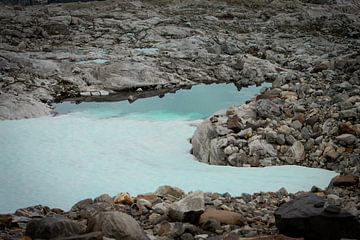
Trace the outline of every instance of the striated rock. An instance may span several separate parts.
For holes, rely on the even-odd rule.
[[[291,237],[303,237],[306,239],[311,239],[328,240],[346,238],[354,238],[356,239],[360,237],[360,224],[354,216],[347,212],[340,209],[340,212],[336,213],[332,211],[331,212],[322,207],[325,205],[323,200],[315,195],[311,194],[309,195],[302,196],[297,199],[281,205],[275,212],[276,225],[280,232],[281,233]]]
[[[205,210],[205,211],[200,217],[199,222],[200,224],[204,224],[206,222],[210,220],[215,220],[223,224],[237,225],[241,226],[245,224],[244,223],[242,215],[238,213],[222,210],[218,210],[213,208],[209,208]]]
[[[184,198],[172,204],[170,207],[169,215],[172,220],[179,221],[195,223],[198,222],[199,216],[203,213],[205,208],[204,193],[200,192],[195,192],[189,194]]]
[[[112,211],[106,212],[101,212],[97,214],[89,220],[87,232],[101,232],[104,237],[117,239],[132,240],[144,240],[148,239],[139,225],[134,218],[124,213],[120,212]]]
[[[81,234],[82,232],[83,226],[76,222],[62,217],[46,217],[39,220],[34,220],[30,221],[27,225],[25,234],[33,239],[49,239],[63,237],[67,237]]]

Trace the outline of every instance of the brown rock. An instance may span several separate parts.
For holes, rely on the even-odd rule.
[[[9,214],[1,214],[0,217],[0,229],[4,227],[10,227],[11,225],[12,220],[12,216]]]
[[[234,132],[238,132],[242,129],[242,125],[241,125],[239,117],[236,115],[232,115],[231,117],[230,115],[227,121],[227,128],[228,128],[234,131]]]
[[[132,198],[131,198],[129,194],[125,193],[121,193],[117,195],[114,200],[114,203],[119,204],[119,203],[121,204],[132,205],[134,202]]]
[[[140,199],[144,199],[151,202],[152,203],[158,202],[156,201],[159,200],[158,196],[155,194],[142,194],[140,195],[139,195],[135,198]]]
[[[358,184],[359,180],[359,178],[357,176],[350,174],[342,176],[336,176],[336,177],[332,179],[331,184],[334,186],[340,187],[345,186],[353,186]]]
[[[325,148],[324,152],[324,156],[328,158],[329,159],[335,160],[336,159],[339,157],[339,154],[333,147],[329,146]]]
[[[242,215],[238,213],[222,210],[218,210],[213,208],[209,208],[205,210],[205,211],[200,217],[199,223],[202,224],[210,220],[215,220],[221,223],[225,224],[236,225],[240,225],[240,226],[244,224],[242,219],[243,219]]]

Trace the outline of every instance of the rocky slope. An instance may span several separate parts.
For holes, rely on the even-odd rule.
[[[64,98],[97,95],[111,95],[121,91],[170,89],[199,83],[234,82],[240,87],[278,79],[291,79],[299,77],[297,73],[313,67],[315,62],[326,62],[346,54],[352,54],[358,51],[359,23],[358,6],[352,1],[340,1],[334,5],[332,1],[319,1],[327,4],[315,4],[299,1],[273,0],[175,1],[168,0],[122,1],[109,1],[102,2],[75,3],[27,6],[0,6],[0,99],[0,119],[16,119],[48,115],[52,113],[51,104]]]

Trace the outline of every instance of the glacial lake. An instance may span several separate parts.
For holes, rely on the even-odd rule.
[[[166,94],[164,98],[155,97],[138,100],[131,104],[126,101],[120,102],[82,103],[77,105],[69,103],[58,104],[56,110],[60,113],[56,116],[31,119],[0,121],[0,213],[13,212],[19,208],[40,204],[67,210],[78,201],[90,197],[95,197],[103,193],[114,195],[120,192],[127,192],[133,195],[155,191],[158,186],[165,185],[177,186],[186,191],[198,190],[223,193],[228,192],[233,195],[263,191],[276,191],[284,186],[289,192],[308,190],[314,185],[324,188],[337,173],[331,171],[295,166],[286,166],[259,168],[239,168],[227,166],[212,166],[197,162],[189,152],[191,148],[189,141],[195,130],[195,125],[213,113],[230,106],[242,104],[260,91],[260,87],[267,86],[243,88],[239,93],[233,85],[220,84],[195,86],[190,90],[180,90],[175,94]]]

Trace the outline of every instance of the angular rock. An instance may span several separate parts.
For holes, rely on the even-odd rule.
[[[32,220],[27,224],[26,231],[25,235],[30,237],[33,239],[49,239],[63,237],[67,237],[81,234],[83,230],[83,226],[76,222],[62,217],[46,217],[39,220]]]
[[[313,194],[301,196],[297,199],[283,204],[275,211],[276,226],[282,234],[292,237],[303,237],[307,239],[332,240],[344,238],[353,238],[357,239],[360,238],[360,224],[354,216],[344,210],[340,209],[340,213],[331,213],[324,210],[324,201],[319,197]]]
[[[227,128],[233,130],[234,132],[238,132],[242,130],[243,129],[243,125],[241,123],[240,118],[236,115],[231,115],[233,116],[229,116],[227,122]]]
[[[197,223],[200,216],[204,211],[205,207],[204,193],[200,192],[194,192],[189,194],[184,198],[179,201],[176,202],[171,205],[170,208],[169,214],[170,218],[176,221],[188,222],[193,223]]]
[[[132,205],[134,202],[132,198],[131,198],[129,194],[125,193],[120,193],[115,197],[114,202],[116,204],[120,203],[121,204]]]
[[[124,213],[115,211],[109,211],[107,212],[101,212],[97,214],[90,219],[88,226],[87,232],[101,232],[103,235],[105,237],[117,239],[132,240],[144,240],[148,239],[140,226],[134,218]]]
[[[285,154],[284,158],[287,163],[291,164],[298,163],[304,159],[305,157],[305,153],[303,144],[299,141],[297,141],[291,146]]]
[[[255,108],[257,113],[259,117],[264,118],[271,118],[275,116],[280,116],[282,112],[280,106],[268,99],[261,99],[257,101],[256,100],[256,104]]]
[[[238,213],[222,210],[218,210],[213,208],[209,208],[204,211],[204,213],[200,216],[199,223],[202,224],[210,220],[215,220],[223,224],[237,225],[241,226],[245,224],[244,223],[242,215]]]
[[[350,134],[344,134],[337,136],[336,139],[340,144],[346,146],[351,145],[355,143],[357,139],[354,135]]]
[[[184,191],[179,188],[165,185],[166,186],[161,186],[155,191],[155,195],[156,194],[160,196],[169,196],[169,195],[173,197],[178,199],[183,197],[185,195]]]
[[[330,185],[337,187],[341,187],[354,186],[358,184],[359,182],[359,177],[356,176],[352,174],[346,174],[348,175],[338,176],[334,177],[331,181]]]
[[[250,153],[250,155],[266,156],[274,157],[277,156],[277,153],[273,146],[270,144],[265,140],[259,139],[257,139],[249,143]]]

